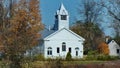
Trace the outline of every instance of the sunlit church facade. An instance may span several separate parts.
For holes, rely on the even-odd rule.
[[[69,29],[69,16],[68,12],[65,8],[63,4],[62,3],[60,7],[57,11],[55,16],[55,20],[54,27],[52,28],[45,29],[41,32],[40,32],[42,37],[41,40],[42,40],[42,44],[39,45],[42,47],[40,47],[42,51],[41,51],[45,58],[59,58],[57,57],[65,58],[68,52],[70,52],[72,56],[72,58],[82,58],[83,56],[83,43],[85,39],[75,33]]]

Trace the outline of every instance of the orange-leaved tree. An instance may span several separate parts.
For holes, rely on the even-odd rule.
[[[2,22],[4,24],[0,24],[0,29],[1,27],[0,32],[1,30],[0,35],[0,39],[1,37],[0,41],[1,45],[5,46],[4,47],[4,51],[5,55],[10,62],[11,60],[11,66],[9,67],[14,68],[21,68],[21,64],[20,64],[25,52],[38,44],[38,38],[40,38],[40,34],[37,33],[41,30],[42,30],[43,26],[41,22],[41,19],[39,7],[39,0],[20,0],[16,2],[14,1],[16,0],[10,0],[10,6],[9,10],[10,9],[6,17],[7,17],[8,21],[6,23],[5,20]]]
[[[109,50],[108,46],[105,42],[101,42],[98,46],[98,50],[100,54],[108,55],[109,54]]]

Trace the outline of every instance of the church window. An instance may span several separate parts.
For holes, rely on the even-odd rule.
[[[61,15],[61,20],[66,20],[67,19],[67,15]]]
[[[80,49],[77,47],[74,49],[77,51]]]
[[[66,43],[64,41],[62,44],[62,51],[66,51]]]
[[[58,46],[57,49],[57,53],[60,53],[60,50]]]
[[[70,46],[69,51],[71,54],[71,48]]]
[[[118,49],[117,48],[117,53],[120,53],[120,50]]]
[[[52,48],[50,47],[48,47],[47,55],[48,53],[48,55],[52,55]]]

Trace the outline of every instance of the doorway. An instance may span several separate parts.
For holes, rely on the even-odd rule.
[[[78,56],[78,51],[76,51],[76,56]]]

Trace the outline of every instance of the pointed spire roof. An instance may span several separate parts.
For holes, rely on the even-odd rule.
[[[61,5],[59,9],[60,10],[66,10],[62,2]]]
[[[62,2],[61,5],[59,9],[57,10],[57,14],[63,14],[68,15],[68,13],[63,4]]]

